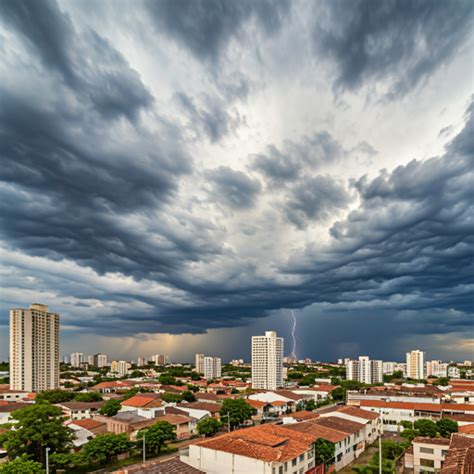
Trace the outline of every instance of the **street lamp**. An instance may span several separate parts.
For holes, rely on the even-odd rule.
[[[142,449],[143,451],[143,464],[145,464],[146,460],[146,439],[145,441],[146,436],[146,432],[143,432],[143,439],[142,437],[143,445]]]
[[[45,448],[46,456],[46,474],[49,474],[49,454],[50,448],[48,447]]]

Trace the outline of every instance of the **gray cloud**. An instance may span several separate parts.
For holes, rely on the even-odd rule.
[[[95,32],[88,30],[81,34],[77,33],[68,15],[62,13],[55,0],[39,0],[34,2],[7,0],[0,3],[0,10],[4,17],[6,26],[13,29],[22,35],[28,48],[39,55],[45,67],[57,72],[66,84],[77,93],[81,101],[88,100],[101,115],[112,118],[124,116],[133,121],[137,119],[138,111],[149,107],[154,99],[141,81],[139,76],[129,65],[125,58],[105,39]]]
[[[252,207],[255,203],[257,197],[262,186],[259,181],[251,178],[241,171],[237,171],[225,166],[221,166],[206,173],[213,184],[212,195],[215,202],[221,202],[233,209],[246,209]]]
[[[232,39],[238,37],[241,33],[243,25],[251,20],[256,21],[266,35],[271,34],[279,30],[282,25],[284,16],[288,13],[289,3],[285,0],[273,2],[266,0],[243,0],[236,2],[221,0],[197,0],[190,2],[182,0],[147,1],[148,8],[159,31],[164,31],[179,44],[191,52],[196,58],[213,63],[217,63],[220,57]]]
[[[317,221],[324,220],[334,215],[336,211],[347,206],[351,200],[351,196],[343,184],[334,179],[329,176],[315,176],[317,177],[306,178],[298,182],[294,188],[290,198],[285,205],[285,212],[288,219],[300,229],[304,229],[312,221]]]
[[[371,81],[384,81],[388,86],[388,94],[392,97],[405,94],[424,81],[441,66],[449,61],[469,36],[472,31],[473,13],[472,1],[466,0],[435,1],[427,0],[392,0],[381,2],[374,0],[360,0],[354,1],[337,0],[322,3],[322,9],[317,17],[314,32],[314,40],[318,53],[326,56],[334,60],[337,68],[336,90],[354,90]]]

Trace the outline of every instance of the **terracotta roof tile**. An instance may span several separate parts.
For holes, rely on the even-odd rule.
[[[239,430],[225,434],[215,438],[195,443],[204,448],[227,452],[268,462],[278,461],[283,462],[293,459],[310,449],[315,440],[314,436],[305,433],[293,431],[281,426],[268,424]]]
[[[314,423],[315,420],[311,420],[309,421],[303,422],[286,425],[288,429],[295,431],[306,433],[314,437],[315,440],[320,438],[336,443],[341,441],[348,437],[348,434],[335,429],[324,426]]]
[[[89,430],[97,428],[101,426],[106,424],[104,422],[88,418],[88,419],[77,420],[73,420],[69,425],[73,424],[74,425],[80,426],[82,428]]]
[[[364,429],[364,425],[363,424],[341,418],[337,417],[330,416],[326,417],[320,417],[312,422],[329,428],[335,429],[342,432],[350,434],[354,434]]]

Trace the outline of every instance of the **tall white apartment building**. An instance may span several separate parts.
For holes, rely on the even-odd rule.
[[[116,374],[120,377],[122,377],[126,375],[128,371],[131,367],[131,364],[126,361],[120,360],[122,361],[112,361],[111,366],[111,372],[117,373]]]
[[[386,374],[390,375],[394,373],[396,369],[395,369],[397,365],[397,362],[383,362],[383,374]]]
[[[204,354],[196,354],[195,357],[195,364],[196,372],[200,374],[203,374],[204,372]]]
[[[206,356],[208,357],[204,357],[203,366],[203,371],[204,377],[208,380],[219,378],[221,377],[221,358],[217,357],[212,357]]]
[[[425,352],[418,350],[414,350],[406,353],[406,362],[407,366],[406,375],[408,378],[415,379],[424,379],[425,375],[424,367],[425,368],[424,362]]]
[[[448,364],[444,363],[440,360],[433,360],[431,361],[427,361],[426,364],[426,369],[425,373],[427,377],[431,376],[436,377],[447,377],[448,368]]]
[[[383,362],[380,360],[372,360],[367,356],[361,356],[356,360],[349,360],[346,365],[346,379],[357,381],[367,384],[383,383]]]
[[[276,332],[272,331],[266,331],[264,336],[252,336],[252,388],[259,389],[275,390],[283,385],[283,358],[284,342],[283,338],[277,336]]]
[[[151,356],[150,360],[156,364],[154,365],[164,365],[168,363],[168,356],[163,355],[159,354],[156,354]]]
[[[94,355],[88,355],[87,358],[87,364],[91,366],[95,365],[94,364]]]
[[[18,308],[10,310],[10,389],[15,390],[22,390],[36,392],[59,388],[59,314],[49,312],[48,306],[40,304],[32,304],[29,309]]]
[[[147,365],[147,361],[145,357],[140,357],[142,356],[138,357],[137,364],[138,367],[142,367],[146,365]]]
[[[108,364],[107,354],[98,353],[93,356],[93,365],[98,368],[102,368],[107,366]]]
[[[84,354],[82,353],[76,352],[71,354],[71,366],[74,367],[80,367],[84,360]]]

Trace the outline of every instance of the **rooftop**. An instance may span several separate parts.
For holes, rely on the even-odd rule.
[[[363,424],[341,418],[337,417],[330,416],[326,417],[320,417],[317,419],[313,420],[313,423],[317,424],[343,432],[343,433],[354,434],[364,429],[364,425]]]
[[[266,424],[234,431],[217,437],[212,439],[201,441],[196,444],[204,448],[227,452],[268,462],[272,462],[276,461],[283,462],[290,460],[304,453],[310,449],[315,440],[314,436],[301,432],[296,432],[281,426]]]
[[[424,444],[440,445],[447,446],[450,444],[450,440],[446,438],[440,438],[420,437],[416,437],[413,439],[413,443]]]
[[[321,438],[331,442],[336,443],[341,441],[348,437],[347,433],[342,432],[335,429],[314,423],[315,420],[311,420],[309,421],[303,422],[286,425],[285,426],[289,429],[310,435],[317,439]]]

